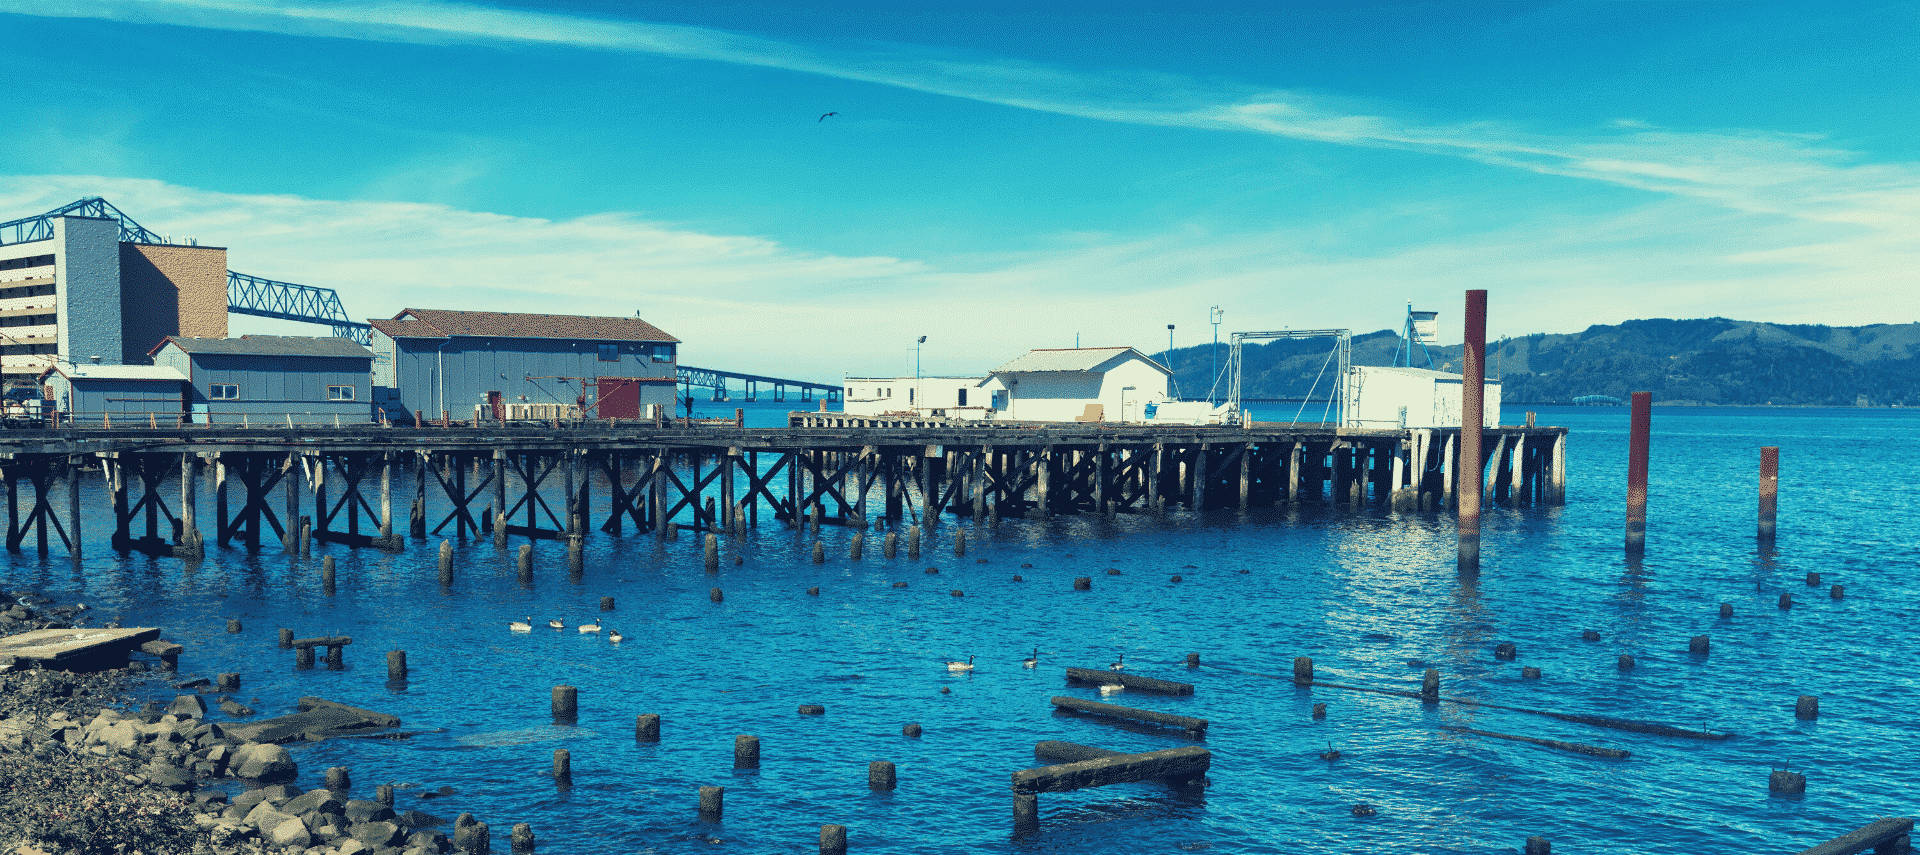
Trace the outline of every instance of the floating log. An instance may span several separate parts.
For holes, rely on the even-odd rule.
[[[1599,727],[1655,735],[1713,741],[1729,739],[1734,734],[1726,731],[1698,731],[1652,722],[1581,713],[1569,713],[1459,698],[1441,697],[1439,701],[1465,706],[1519,712]],[[1315,681],[1306,686],[1365,692],[1417,699],[1421,697],[1418,691],[1341,684]],[[1269,679],[1291,679],[1269,674],[1244,670],[1210,663],[1207,667]]]
[[[1884,853],[1902,853],[1910,851],[1911,845],[1910,839],[1915,821],[1913,817],[1895,817],[1881,819],[1828,841],[1804,850],[1798,855],[1852,855],[1865,852]]]
[[[1135,754],[1126,754],[1020,770],[1012,774],[1012,788],[1017,795],[1071,791],[1085,788],[1158,779],[1195,780],[1204,776],[1210,766],[1211,754],[1206,748],[1182,747]]]
[[[1179,728],[1197,736],[1203,736],[1210,723],[1205,719],[1171,714],[1062,696],[1056,696],[1050,699],[1053,706],[1070,712],[1154,724]]]
[[[1034,750],[1036,759],[1053,764],[1070,763],[1119,756],[1125,753],[1065,741],[1050,740],[1036,743]]]
[[[1442,730],[1472,735],[1520,742],[1563,751],[1608,759],[1627,759],[1631,754],[1626,750],[1607,748],[1578,743],[1485,731],[1461,726],[1440,726]]]
[[[1167,695],[1194,695],[1194,688],[1192,684],[1154,678],[1122,671],[1069,667],[1065,669],[1068,683],[1098,685],[1119,684],[1130,690],[1134,690]]]

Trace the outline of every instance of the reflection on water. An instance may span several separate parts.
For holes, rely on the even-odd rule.
[[[1915,644],[1896,630],[1913,615],[1915,543],[1895,526],[1920,496],[1911,462],[1877,452],[1920,426],[1915,416],[1887,411],[1656,411],[1648,553],[1629,563],[1621,547],[1625,409],[1545,410],[1542,421],[1573,426],[1569,505],[1551,509],[1487,508],[1481,573],[1459,576],[1449,518],[1315,507],[1021,521],[971,530],[968,557],[951,555],[952,520],[934,522],[922,561],[884,560],[872,539],[861,562],[847,560],[847,532],[824,531],[827,563],[810,564],[811,538],[769,525],[724,547],[721,573],[703,573],[698,538],[590,537],[585,573],[569,579],[557,544],[539,543],[529,585],[488,541],[456,542],[456,582],[440,587],[431,541],[399,555],[321,546],[310,560],[217,548],[198,564],[91,549],[83,562],[13,556],[0,583],[90,602],[99,618],[160,625],[188,648],[183,671],[243,673],[242,701],[271,715],[312,694],[401,715],[411,740],[346,740],[297,748],[305,771],[348,764],[362,786],[403,781],[402,807],[473,812],[496,827],[527,820],[556,852],[788,851],[810,847],[820,823],[848,824],[858,852],[1488,852],[1541,833],[1572,852],[1653,853],[1794,849],[1880,815],[1909,813]],[[1061,666],[1101,666],[1122,654],[1133,671],[1195,682],[1192,698],[1123,693],[1107,700],[1211,719],[1212,787],[1197,795],[1144,784],[1042,796],[1042,835],[1010,841],[1008,777],[1044,738],[1139,751],[1185,744],[1162,733],[1052,715],[1049,695],[1095,693],[1063,684]],[[1293,656],[1311,655],[1323,680],[1411,689],[1434,666],[1448,696],[1729,729],[1739,737],[1710,745],[1607,731],[1519,713],[1291,685]],[[1774,551],[1757,550],[1753,533],[1755,449],[1782,445],[1781,531]],[[354,636],[345,671],[295,671],[276,628]],[[1438,730],[1444,724],[1625,748],[1634,758],[1613,763]],[[1767,767],[1789,759],[1811,779],[1806,799],[1768,800]],[[694,791],[706,783],[728,787],[725,824],[696,824]],[[552,726],[548,690],[558,684],[579,686],[579,725]],[[761,738],[762,769],[736,775],[730,757],[735,734]],[[868,792],[865,764],[883,758],[899,765],[898,791]],[[382,652],[407,649],[413,674],[405,686],[386,685]],[[551,617],[573,625],[599,617],[628,641],[544,628]],[[547,776],[554,747],[571,751],[574,786],[563,791]],[[1792,719],[1796,694],[1822,695],[1819,722]],[[661,742],[636,742],[634,716],[660,714]],[[1838,602],[1802,583],[1811,569],[1849,590]],[[338,559],[337,593],[321,591],[321,556]],[[1711,633],[1711,656],[1688,656],[1687,638]],[[945,671],[946,659],[976,659],[971,676]],[[534,633],[508,634],[505,622],[532,616]],[[1500,641],[1518,645],[1517,662],[1493,659]],[[1774,607],[1782,590],[1803,598],[1790,612]],[[1639,659],[1631,673],[1614,667],[1621,652]],[[1093,576],[1093,591],[1073,592],[1073,577]],[[1183,668],[1190,650],[1215,667]],[[1877,486],[1836,494],[1826,484]],[[1040,668],[1019,665],[1038,646]]]

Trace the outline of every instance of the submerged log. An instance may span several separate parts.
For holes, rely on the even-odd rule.
[[[1204,776],[1210,765],[1211,754],[1206,748],[1184,747],[1143,753],[1120,755],[1026,769],[1012,773],[1012,788],[1017,795],[1068,791],[1092,787],[1157,779],[1194,780]]]
[[[1192,684],[1154,678],[1122,671],[1069,667],[1065,669],[1068,683],[1097,685],[1118,684],[1130,690],[1170,695],[1194,695],[1194,688]]]
[[[316,741],[324,739],[364,735],[398,727],[401,721],[398,717],[313,697],[299,698],[297,713],[254,722],[224,724],[225,731],[238,739],[255,742],[282,743],[301,740]]]
[[[1798,855],[1852,855],[1870,851],[1876,853],[1905,853],[1911,850],[1910,837],[1915,821],[1911,816],[1881,819],[1828,841],[1804,850]]]
[[[1630,755],[1629,751],[1556,740],[1515,735],[1474,729],[1461,726],[1441,726],[1441,730],[1479,736],[1520,742],[1563,751],[1608,759],[1627,759]]]
[[[1203,736],[1209,723],[1206,719],[1171,714],[1063,696],[1055,696],[1050,701],[1056,708],[1075,713],[1176,727],[1198,736]]]

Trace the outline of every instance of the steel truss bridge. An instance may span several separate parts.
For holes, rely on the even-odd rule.
[[[354,320],[347,314],[336,290],[299,284],[227,270],[229,313],[324,325],[336,336],[370,345],[371,325]],[[0,246],[52,239],[55,219],[68,216],[115,220],[120,226],[120,242],[170,246],[191,246],[147,229],[102,197],[90,196],[35,216],[0,222]],[[728,380],[742,387],[747,401],[760,400],[763,385],[776,401],[786,401],[791,389],[801,401],[813,401],[817,395],[834,402],[841,399],[841,388],[836,385],[680,365],[677,371],[680,384],[690,390],[695,387],[710,390],[713,400],[730,400]]]

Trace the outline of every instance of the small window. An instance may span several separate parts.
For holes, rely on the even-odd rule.
[[[604,362],[616,362],[620,361],[620,349],[618,344],[598,344],[598,360]]]
[[[652,346],[651,358],[653,362],[660,363],[672,362],[674,359],[674,349],[673,345],[667,344],[661,344]]]
[[[213,400],[235,400],[239,398],[238,388],[236,384],[211,384],[209,391],[209,397]]]
[[[967,392],[965,388],[957,389],[957,406],[962,407],[967,406]]]
[[[327,390],[327,401],[353,401],[355,397],[355,387],[350,385],[328,385]]]

